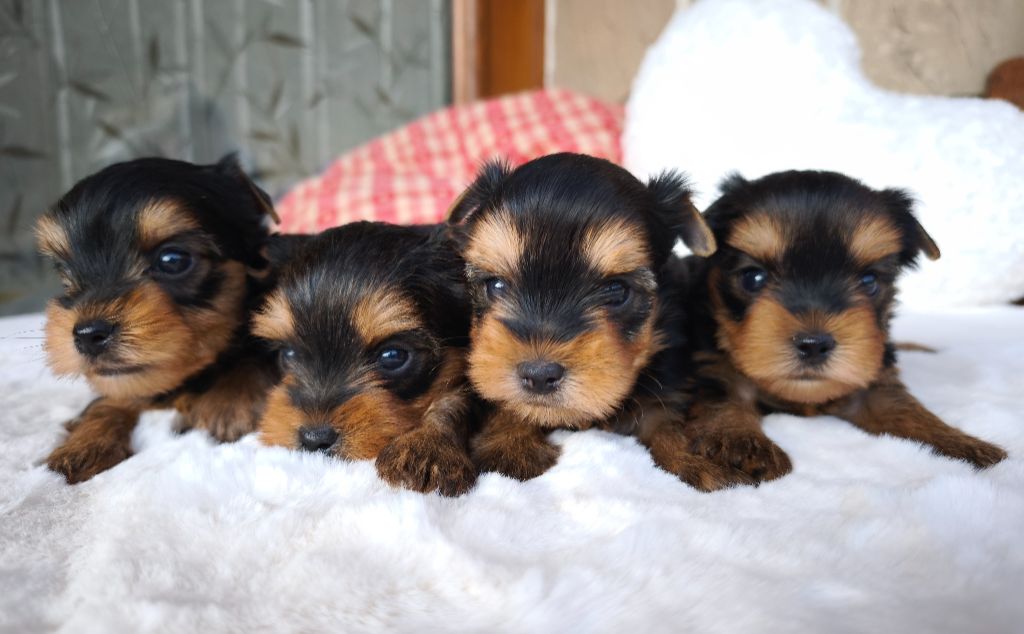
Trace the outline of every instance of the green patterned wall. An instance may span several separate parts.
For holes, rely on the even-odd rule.
[[[208,163],[229,151],[240,151],[244,164],[258,174],[262,185],[277,196],[300,178],[314,174],[341,152],[450,101],[449,0],[0,0],[0,314],[37,310],[56,287],[46,263],[34,256],[30,229],[36,217],[77,179],[112,162],[153,154]]]

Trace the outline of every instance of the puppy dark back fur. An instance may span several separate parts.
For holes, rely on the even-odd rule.
[[[261,427],[264,443],[326,453],[346,459],[376,459],[379,474],[392,484],[454,496],[471,488],[477,474],[465,451],[471,403],[464,381],[464,362],[470,312],[461,275],[463,266],[440,226],[408,227],[362,222],[331,229],[309,240],[282,272],[279,285],[255,321],[255,332],[280,351],[284,380],[272,393]]]
[[[690,201],[685,179],[670,171],[645,184],[611,162],[577,154],[558,154],[537,159],[514,169],[500,163],[489,163],[455,207],[449,221],[463,255],[474,308],[468,373],[476,391],[492,405],[483,430],[473,441],[474,458],[482,468],[522,479],[538,476],[555,463],[559,451],[545,439],[554,427],[581,429],[596,426],[637,433],[661,466],[700,486],[714,473],[691,460],[680,432],[681,392],[677,389],[687,371],[678,313],[680,304],[672,298],[671,250],[679,235],[697,252],[713,252],[714,242]]]
[[[47,309],[46,349],[50,366],[58,375],[83,375],[100,395],[69,427],[70,437],[49,457],[49,466],[74,482],[84,480],[130,456],[130,435],[141,410],[172,406],[180,412],[182,426],[204,428],[219,440],[233,440],[254,429],[266,390],[276,377],[276,366],[266,348],[248,335],[248,317],[271,280],[271,268],[265,256],[273,210],[269,198],[246,177],[232,156],[216,164],[204,166],[166,159],[142,159],[113,165],[77,183],[36,225],[40,251],[53,259],[64,285],[64,293],[52,301]]]
[[[940,251],[913,214],[911,197],[903,190],[874,190],[844,175],[829,172],[795,171],[772,174],[751,182],[735,176],[722,183],[723,195],[704,213],[720,247],[710,259],[690,258],[687,263],[694,280],[687,306],[703,308],[694,312],[687,328],[703,360],[690,428],[695,451],[759,480],[777,478],[792,469],[787,455],[760,431],[761,411],[783,411],[805,415],[832,414],[849,420],[868,431],[910,438],[930,444],[937,452],[987,467],[1006,455],[1003,451],[944,424],[909,395],[897,378],[895,349],[888,336],[899,271],[917,264],[920,254],[936,260]]]

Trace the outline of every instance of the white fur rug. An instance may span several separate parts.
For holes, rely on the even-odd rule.
[[[657,469],[634,440],[597,432],[555,434],[565,453],[551,473],[525,484],[486,474],[468,496],[453,500],[390,489],[376,478],[371,463],[350,464],[259,446],[251,436],[234,445],[213,445],[200,433],[173,436],[166,415],[148,415],[136,434],[137,456],[85,484],[71,488],[38,464],[61,439],[61,425],[91,398],[85,386],[52,379],[41,365],[39,316],[0,320],[0,631],[130,632],[313,631],[706,632],[1024,632],[1024,547],[1020,546],[1024,517],[1024,308],[906,316],[896,322],[897,337],[942,348],[940,354],[904,353],[904,376],[915,393],[946,420],[1008,449],[1012,458],[985,473],[931,454],[915,443],[868,436],[838,420],[771,416],[765,428],[794,458],[795,473],[769,485],[702,495]]]

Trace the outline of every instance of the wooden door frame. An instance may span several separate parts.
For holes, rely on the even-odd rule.
[[[508,93],[541,88],[544,83],[545,0],[452,0],[452,101],[457,104]]]

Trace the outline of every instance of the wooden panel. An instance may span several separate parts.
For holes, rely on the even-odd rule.
[[[454,104],[462,104],[474,100],[479,93],[478,79],[480,62],[478,40],[480,25],[477,13],[478,0],[452,0],[452,95]]]
[[[545,0],[454,0],[453,5],[453,94],[457,103],[542,87],[544,82],[544,34]]]
[[[481,98],[541,87],[543,82],[544,36],[544,0],[518,0],[514,2],[503,0],[484,0],[480,5],[481,37],[478,41],[482,71],[480,75],[479,91]]]

